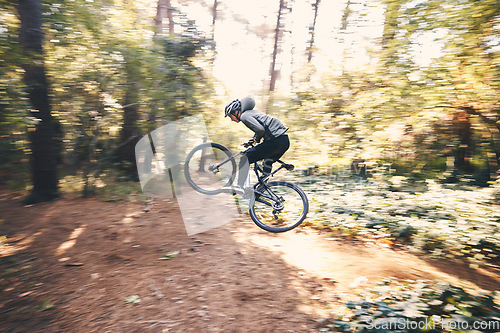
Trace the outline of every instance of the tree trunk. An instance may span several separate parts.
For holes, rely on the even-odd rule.
[[[312,5],[314,9],[314,14],[313,23],[310,29],[310,38],[308,50],[308,55],[307,62],[310,63],[312,59],[315,37],[315,30],[317,18],[318,10],[319,5],[321,0],[315,0],[315,3]]]
[[[31,193],[26,200],[27,205],[40,202],[53,200],[59,196],[58,187],[57,164],[57,151],[54,138],[55,130],[54,121],[51,114],[51,109],[48,94],[48,85],[43,58],[42,40],[43,42],[41,0],[18,0],[17,9],[20,19],[19,42],[24,53],[23,63],[24,79],[27,89],[27,94],[32,108],[31,115],[36,121],[35,129],[29,133],[31,148],[30,164],[33,186]]]
[[[470,106],[463,107],[460,107],[458,113],[466,113],[467,120],[472,116],[476,116],[481,121],[484,133],[482,137],[489,137],[489,147],[486,153],[487,169],[485,172],[485,181],[493,181],[497,180],[499,168],[498,162],[500,158],[500,125],[499,118],[496,112],[486,113],[486,115]],[[472,127],[469,120],[469,125],[466,127]],[[470,141],[472,146],[473,141],[471,137]]]
[[[467,112],[463,110],[459,110],[454,116],[454,130],[459,140],[459,144],[455,152],[455,168],[459,171],[468,173],[472,171],[471,165],[472,151],[472,126],[470,121],[470,117]]]
[[[133,179],[137,179],[138,176],[136,168],[135,147],[141,136],[140,130],[137,123],[139,119],[138,103],[136,103],[135,93],[131,90],[137,85],[132,85],[127,92],[124,103],[125,105],[123,108],[124,113],[123,124],[121,132],[121,146],[119,149],[119,153],[122,170],[127,172]]]
[[[210,61],[211,61],[212,69],[213,71],[213,67],[216,59],[217,54],[217,50],[215,42],[215,30],[217,19],[217,13],[218,0],[214,0],[213,6],[212,9],[212,28],[211,26],[212,32],[212,50],[213,54]]]
[[[340,29],[341,35],[340,43],[341,43],[343,48],[342,61],[342,74],[346,74],[347,60],[347,53],[348,55],[347,47],[345,44],[345,39],[344,37],[347,33],[347,29],[351,13],[352,13],[351,4],[351,0],[347,0],[343,13],[341,20],[341,25]]]
[[[283,11],[285,7],[285,3],[284,0],[280,0],[276,26],[275,31],[274,45],[273,49],[271,65],[270,70],[270,77],[269,92],[274,92],[278,73],[276,69],[276,63],[277,55],[279,51],[279,46],[281,38],[282,33],[281,28],[281,22]]]
[[[163,14],[162,16],[163,9],[164,3],[163,5],[164,0],[158,0],[157,5],[157,10],[154,23],[156,28],[155,34],[161,34],[163,29]]]
[[[217,12],[218,0],[214,0],[214,3],[212,9],[212,37],[214,40],[215,23],[216,25],[217,17]]]
[[[385,66],[389,66],[394,60],[396,55],[397,49],[395,42],[395,39],[398,28],[398,19],[400,16],[401,1],[385,0],[386,6],[382,39],[382,60]]]
[[[127,86],[123,103],[123,123],[121,131],[119,154],[121,164],[121,168],[134,178],[137,180],[138,176],[136,167],[135,146],[141,136],[141,132],[138,123],[139,119],[140,87],[138,82],[140,74],[138,71],[140,65],[137,60],[137,57],[131,49],[124,51],[127,52],[125,57],[127,78]]]
[[[157,7],[157,12],[155,20],[155,25],[157,29],[157,33],[162,34],[163,32],[163,20],[166,16],[168,23],[168,34],[173,36],[174,32],[174,25],[172,12],[171,1],[169,0],[158,0]]]

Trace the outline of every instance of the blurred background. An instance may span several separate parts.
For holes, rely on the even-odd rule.
[[[387,321],[397,318],[452,318],[470,323],[487,320],[496,325],[483,332],[498,332],[500,293],[469,295],[469,290],[498,290],[500,275],[500,36],[500,4],[495,0],[0,0],[0,200],[0,262],[1,315],[5,313],[6,329],[33,331],[50,322],[30,310],[67,314],[58,331],[80,326],[132,331],[170,323],[206,329],[208,309],[201,299],[209,298],[220,328],[260,327],[267,318],[280,322],[293,312],[290,330],[299,330],[294,315],[313,305],[330,316],[310,315],[309,325],[323,332],[352,331],[377,317]],[[309,213],[300,230],[279,238],[253,232],[238,220],[230,228],[202,234],[197,241],[171,226],[182,219],[168,200],[155,205],[142,193],[137,174],[135,148],[141,138],[172,121],[203,115],[209,138],[237,151],[254,133],[222,116],[224,108],[232,99],[254,96],[256,108],[279,118],[289,127],[291,146],[283,160],[296,165],[296,171],[276,174],[276,179],[289,179],[304,189],[309,199]],[[426,278],[430,267],[415,259],[382,265],[377,258],[392,260],[385,248],[395,249],[400,255],[416,254],[435,267],[433,277],[458,283],[416,283],[406,278]],[[285,263],[281,250],[305,262],[333,263],[319,280]],[[385,280],[363,298],[358,285],[367,278],[359,275],[384,275]],[[200,276],[209,287],[196,300],[176,298],[180,289],[190,293]],[[180,261],[169,268],[147,265],[163,251],[169,251],[158,260],[172,260],[181,250]],[[307,242],[317,247],[321,236],[333,252],[311,253]],[[150,321],[151,299],[157,302],[162,321]],[[67,199],[48,205],[20,207],[21,197],[26,205],[53,200],[64,194]],[[59,249],[74,247],[71,257],[57,258]],[[182,164],[170,169],[168,175],[182,174]],[[346,270],[354,284],[340,282]],[[101,280],[112,288],[116,293],[101,289]],[[190,310],[202,304],[200,318]],[[277,242],[288,238],[291,251]],[[141,310],[139,297],[150,293]],[[252,310],[246,311],[248,302],[259,302]],[[356,297],[337,309],[346,296]],[[233,290],[236,303],[226,301]],[[135,304],[127,311],[118,305]],[[284,297],[274,291],[290,290]],[[45,275],[31,274],[35,267]],[[123,201],[110,205],[101,201]]]
[[[0,20],[0,181],[14,190],[35,192],[34,202],[57,196],[58,189],[92,195],[98,189],[121,180],[136,180],[134,146],[142,136],[170,121],[201,112],[207,122],[211,139],[235,149],[252,134],[242,124],[236,125],[222,116],[224,107],[231,99],[252,96],[258,101],[256,108],[279,118],[288,125],[292,143],[286,158],[301,168],[330,173],[340,170],[386,166],[392,174],[419,179],[433,178],[445,182],[465,182],[480,186],[491,186],[498,177],[500,150],[499,94],[500,76],[500,21],[498,1],[368,0],[329,1],[309,0],[242,1],[238,0],[72,0],[26,1],[18,5],[2,0]]]

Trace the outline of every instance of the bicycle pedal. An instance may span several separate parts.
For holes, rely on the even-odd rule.
[[[232,195],[241,194],[243,193],[243,191],[238,189],[232,188],[222,188],[221,191],[221,193],[228,193]]]

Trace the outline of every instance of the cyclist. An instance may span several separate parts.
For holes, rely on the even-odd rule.
[[[251,148],[240,158],[239,169],[238,185],[235,190],[245,192],[244,184],[248,175],[250,165],[258,161],[263,160],[263,171],[266,176],[272,172],[272,164],[280,158],[289,148],[290,144],[288,135],[286,133],[288,129],[281,121],[274,117],[254,109],[255,103],[254,99],[250,97],[246,97],[241,100],[236,99],[230,102],[225,108],[225,117],[229,116],[231,120],[237,123],[241,122],[247,127],[255,133],[251,141],[259,144]]]

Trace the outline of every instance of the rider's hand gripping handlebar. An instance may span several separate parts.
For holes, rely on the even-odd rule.
[[[243,145],[245,148],[252,147],[255,145],[255,140],[256,139],[252,138],[248,141],[249,142],[243,143]]]

